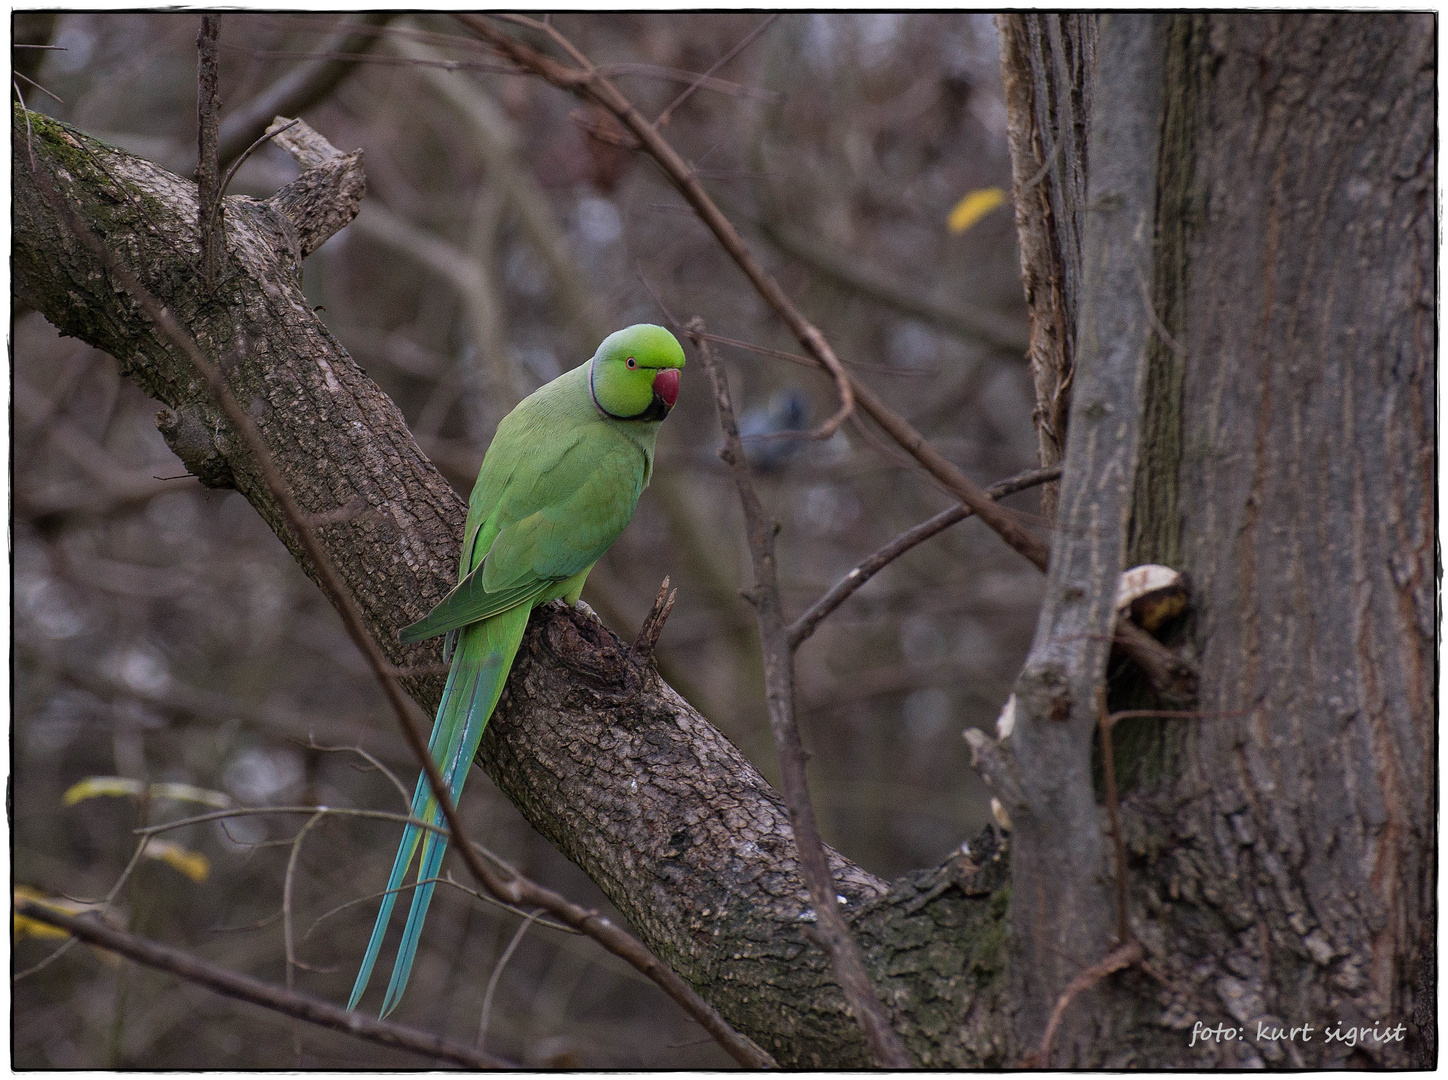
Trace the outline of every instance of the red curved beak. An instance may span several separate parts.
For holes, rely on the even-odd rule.
[[[680,380],[680,374],[678,368],[661,368],[655,376],[653,383],[653,390],[664,402],[670,409],[675,405],[678,396]]]

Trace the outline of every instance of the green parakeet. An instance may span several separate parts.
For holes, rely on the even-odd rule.
[[[651,476],[657,429],[676,402],[684,353],[676,338],[663,327],[640,323],[609,335],[590,360],[535,391],[500,422],[471,494],[460,563],[459,583],[425,618],[399,632],[404,643],[446,633],[456,638],[452,661],[430,741],[430,751],[456,802],[485,728],[499,698],[533,607],[557,598],[576,603],[588,573],[628,523]],[[418,881],[381,1013],[384,1017],[396,1007],[406,986],[447,841],[440,834],[407,825],[348,1008],[354,1009],[368,984],[398,892],[421,842]],[[424,773],[419,779],[410,812],[414,818],[441,826],[443,818]]]

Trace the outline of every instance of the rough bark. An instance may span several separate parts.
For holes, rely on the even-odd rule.
[[[1434,304],[1434,32],[1431,15],[1193,17],[1183,31],[1184,74],[1205,82],[1195,110],[1193,188],[1203,199],[1184,257],[1183,342],[1186,352],[1177,489],[1183,563],[1201,596],[1190,638],[1201,662],[1204,710],[1250,710],[1246,718],[1192,725],[1185,731],[1181,795],[1194,797],[1177,815],[1176,874],[1198,866],[1202,906],[1218,915],[1218,970],[1196,983],[1214,991],[1234,1019],[1255,1026],[1258,1014],[1413,1026],[1434,924]],[[1407,1065],[1433,1052],[1417,1029],[1407,1043],[1298,1046],[1307,1064]]]
[[[1146,346],[1151,333],[1141,268],[1150,260],[1166,16],[1114,14],[1102,17],[1097,52],[1103,65],[1095,86],[1102,113],[1093,120],[1088,148],[1093,162],[1084,210],[1075,384],[1047,586],[1031,651],[1015,687],[1016,723],[1011,743],[1020,770],[1021,800],[1010,813],[1015,824],[1012,881],[1013,980],[1017,986],[1017,1030],[1023,1046],[1040,1039],[1058,998],[1081,968],[1101,961],[1110,947],[1112,907],[1106,880],[1105,845],[1092,785],[1091,744],[1098,720],[1115,611],[1116,584],[1124,563],[1132,481],[1135,475]],[[1095,994],[1080,998],[1054,1041],[1063,1060],[1075,1060],[1089,1043]]]
[[[186,360],[107,274],[30,173],[31,158],[74,212],[123,259],[209,353],[223,361],[233,393],[250,408],[286,481],[305,510],[329,516],[320,536],[390,658],[401,667],[439,664],[438,643],[403,648],[394,630],[426,613],[453,581],[465,504],[419,451],[394,404],[362,373],[307,305],[298,286],[301,235],[314,241],[348,216],[318,205],[318,190],[353,208],[360,194],[355,156],[328,157],[268,202],[228,197],[228,271],[213,293],[200,285],[195,185],[46,118],[16,110],[15,117],[15,291],[63,331],[113,353],[128,376],[167,406],[158,422],[177,455],[205,482],[241,490],[311,573],[241,446]],[[556,605],[537,612],[483,743],[478,760],[538,829],[596,880],[647,944],[784,1064],[815,1066],[865,1065],[864,1044],[811,934],[811,913],[782,802],[736,748],[594,619]],[[941,867],[887,884],[829,852],[872,977],[907,1025],[900,1033],[921,1064],[964,1067],[1006,1063],[1008,1044],[1000,1032],[1006,863],[989,835]],[[426,675],[404,681],[424,708],[435,709],[443,679]]]
[[[1067,1064],[1175,1067],[1430,1067],[1434,1062],[1434,454],[1433,24],[1430,15],[1175,15],[1165,85],[1154,259],[1148,276],[1162,333],[1151,351],[1132,527],[1133,559],[1171,562],[1191,575],[1194,603],[1180,640],[1200,667],[1200,719],[1153,722],[1126,756],[1137,779],[1126,800],[1133,930],[1145,947],[1151,976],[1132,970],[1103,984]],[[1190,1043],[1195,1023],[1232,1033]],[[1368,1037],[1328,1039],[1353,1028]]]
[[[1095,61],[1095,19],[1089,15],[1024,13],[998,16],[1022,280],[1029,311],[1030,333],[1027,355],[1037,398],[1033,414],[1042,466],[1056,464],[1064,454],[1076,348],[1076,320],[1081,281],[1081,246],[1086,187],[1087,148]],[[1042,512],[1049,516],[1055,513],[1056,485],[1047,485],[1042,492]]]

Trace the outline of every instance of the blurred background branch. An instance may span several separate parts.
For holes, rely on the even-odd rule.
[[[219,157],[223,166],[229,165],[264,132],[276,115],[298,116],[327,97],[353,71],[380,39],[380,30],[396,16],[390,12],[370,12],[341,19],[335,30],[316,45],[316,55],[300,62],[270,85],[227,115],[219,134]]]

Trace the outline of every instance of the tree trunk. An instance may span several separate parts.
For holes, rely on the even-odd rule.
[[[1153,972],[1116,975],[1052,1064],[1177,1067],[1430,1066],[1434,1060],[1434,456],[1433,20],[1428,15],[1207,15],[1171,16],[1151,282],[1153,314],[1162,324],[1150,351],[1129,562],[1166,562],[1190,574],[1194,601],[1180,641],[1200,668],[1200,719],[1149,721],[1135,740],[1118,737],[1118,756],[1138,778],[1127,800],[1132,928]]]

